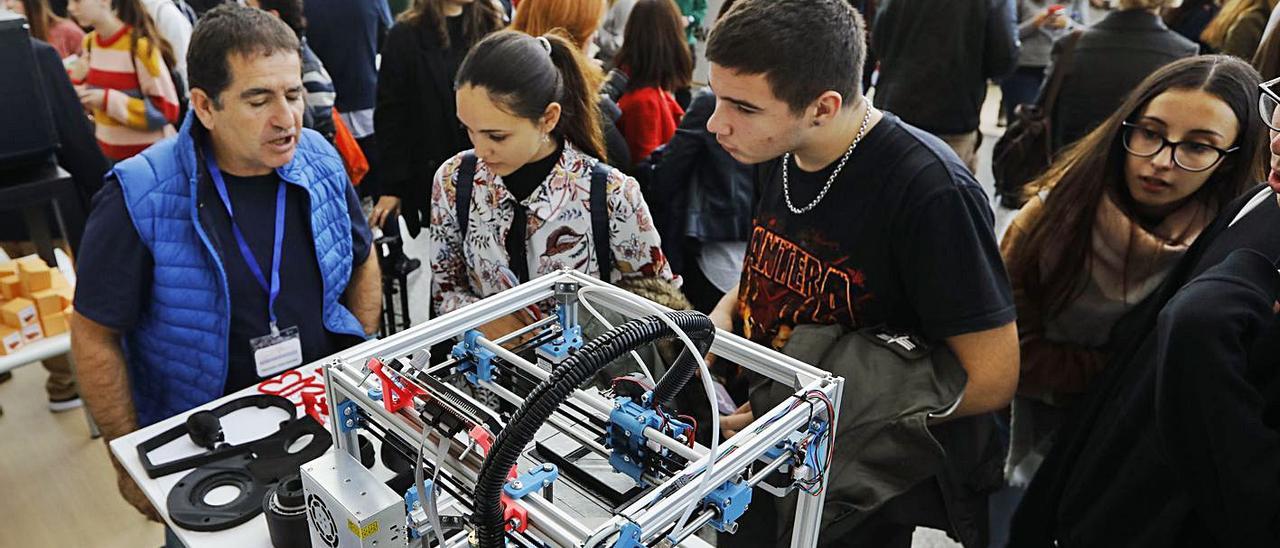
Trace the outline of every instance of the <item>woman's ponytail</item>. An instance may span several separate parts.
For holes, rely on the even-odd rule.
[[[561,95],[558,101],[561,105],[562,111],[559,124],[553,132],[595,158],[607,161],[598,102],[598,90],[600,85],[598,73],[560,29],[555,29],[542,37],[550,44],[551,59],[561,75]]]
[[[555,101],[561,105],[561,117],[553,133],[595,158],[607,161],[596,92],[600,87],[600,76],[560,29],[555,29],[538,39],[516,31],[499,31],[488,36],[473,47],[459,67],[455,84],[459,88],[470,85],[483,88],[513,114],[536,122],[541,119],[548,105]]]

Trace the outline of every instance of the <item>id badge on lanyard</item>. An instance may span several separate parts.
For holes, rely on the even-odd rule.
[[[267,334],[250,340],[250,349],[253,355],[257,374],[261,377],[269,377],[303,364],[303,356],[298,328],[294,326],[278,329],[274,306],[280,291],[280,265],[283,245],[286,189],[284,181],[279,181],[276,197],[271,276],[269,284],[237,223],[224,179],[211,152],[205,154],[210,175],[231,220],[231,227],[244,261],[260,286],[268,293],[268,311],[270,330]]]
[[[261,377],[271,377],[281,372],[298,366],[303,363],[303,355],[298,330],[296,326],[280,330],[275,330],[271,333],[250,340],[250,345],[252,350],[257,373]]]

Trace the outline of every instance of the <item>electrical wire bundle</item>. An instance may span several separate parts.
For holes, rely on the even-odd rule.
[[[796,398],[790,409],[796,409],[802,402],[810,405],[810,412],[807,424],[813,428],[815,413],[814,405],[816,401],[823,403],[827,411],[827,420],[819,423],[818,428],[800,441],[797,448],[804,455],[803,465],[814,472],[809,479],[797,478],[796,483],[799,488],[810,495],[816,496],[822,493],[823,479],[829,470],[834,444],[830,438],[831,422],[835,415],[833,404],[825,394],[816,390],[806,392],[803,399]]]

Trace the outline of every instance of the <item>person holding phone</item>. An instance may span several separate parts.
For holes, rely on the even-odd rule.
[[[1018,65],[1014,72],[1000,81],[1002,93],[1002,113],[1006,120],[1012,120],[1017,106],[1035,101],[1044,79],[1054,41],[1081,26],[1079,18],[1083,15],[1084,0],[1071,0],[1069,6],[1047,0],[1019,0],[1017,7],[1019,26],[1018,32],[1021,43],[1018,56]]]

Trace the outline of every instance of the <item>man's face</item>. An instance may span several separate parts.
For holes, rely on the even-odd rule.
[[[234,53],[228,55],[231,83],[218,97],[220,106],[215,106],[202,89],[193,90],[192,104],[202,124],[210,131],[220,167],[229,173],[241,176],[264,175],[292,160],[301,133],[304,105],[304,92],[299,54],[295,52],[275,52],[269,55],[258,54],[247,56]]]
[[[764,162],[796,149],[800,143],[804,124],[801,116],[794,113],[786,103],[774,95],[765,76],[761,74],[745,74],[710,63],[710,84],[717,98],[716,109],[707,122],[707,130],[714,134],[720,145],[738,161],[749,164]]]

